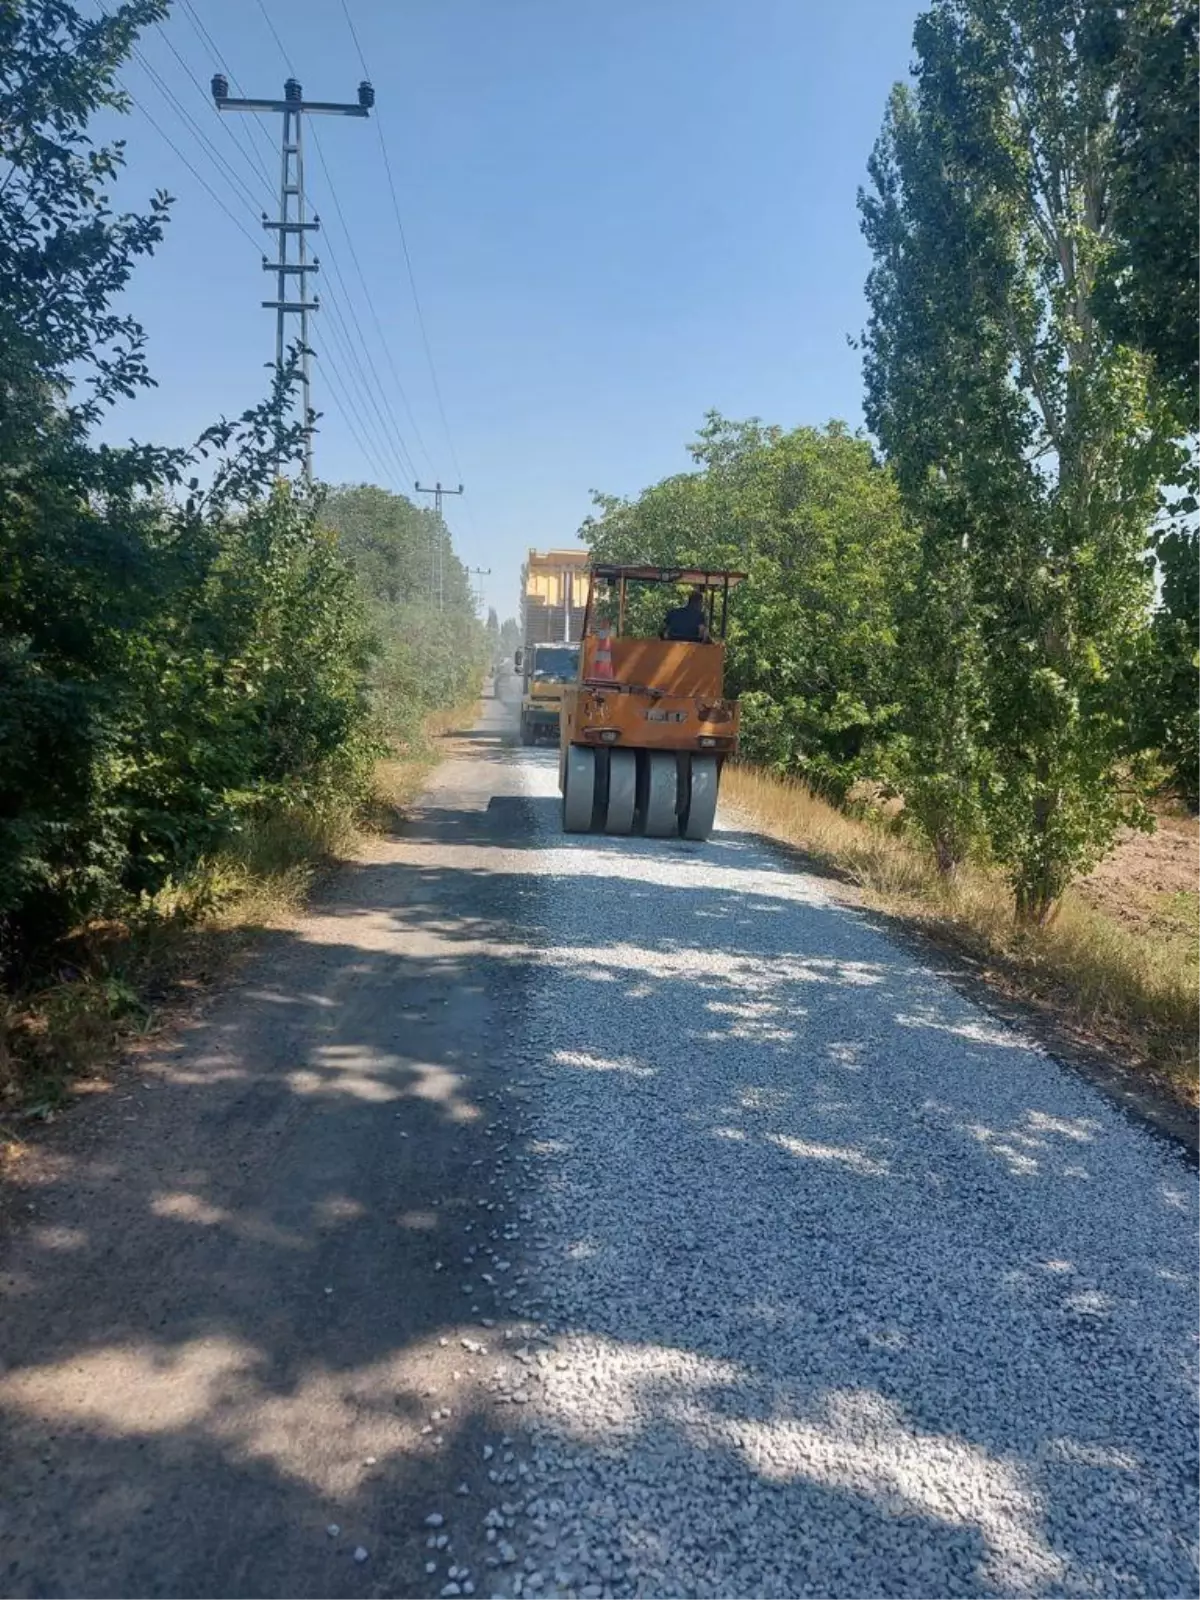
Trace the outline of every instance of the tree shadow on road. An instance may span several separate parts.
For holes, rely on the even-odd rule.
[[[586,1491],[587,1556],[540,1553],[617,1588],[632,1568],[639,1593],[667,1593],[694,1546],[719,1593],[793,1593],[797,1575],[829,1594],[1152,1592],[1181,1571],[1178,1458],[1192,1312],[1185,1175],[1152,1160],[1116,1115],[977,1012],[856,915],[734,833],[699,845],[546,840],[552,800],[420,812],[401,855],[348,867],[310,922],[268,938],[238,990],[216,1000],[176,1046],[123,1078],[102,1110],[51,1136],[23,1192],[29,1218],[6,1250],[0,1457],[0,1568],[9,1594],[436,1594],[448,1563],[426,1576],[426,1513],[441,1510],[477,1569],[483,1510],[524,1488],[489,1481],[480,1450],[518,1415],[486,1387],[487,1361],[464,1349],[453,1416],[429,1423],[430,1394],[465,1333],[495,1345],[505,1324],[547,1313],[561,1328],[560,1369],[543,1376],[529,1411]],[[692,1483],[709,1521],[664,1518],[653,1492],[665,1464]],[[511,1265],[488,1285],[463,1253],[512,1225]],[[576,1404],[580,1386],[603,1368],[610,1398],[600,1413]],[[1107,1185],[1136,1201],[1121,1214],[1103,1200]],[[699,858],[703,874],[680,881],[678,862]]]

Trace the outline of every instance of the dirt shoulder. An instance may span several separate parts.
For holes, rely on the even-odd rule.
[[[280,1594],[359,1597],[440,1593],[454,1563],[469,1564],[484,1589],[478,1520],[503,1462],[508,1414],[496,1414],[492,1388],[525,1327],[522,1222],[515,1209],[525,1070],[510,1025],[537,970],[513,952],[510,838],[520,819],[489,801],[505,788],[507,731],[497,726],[466,759],[448,759],[400,835],[376,840],[324,885],[307,915],[268,933],[176,1033],[128,1059],[96,1097],[35,1135],[33,1155],[9,1179],[14,1210],[0,1240],[0,1585],[5,1594]]]
[[[1075,884],[1076,892],[1095,908],[1136,933],[1196,938],[1200,880],[1200,818],[1159,817],[1156,831],[1150,835],[1127,829],[1110,856],[1092,873]]]

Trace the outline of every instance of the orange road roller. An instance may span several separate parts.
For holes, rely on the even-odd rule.
[[[707,840],[714,822],[722,764],[738,747],[739,705],[724,696],[725,636],[730,592],[746,574],[730,571],[595,563],[590,566],[578,680],[564,690],[560,729],[560,783],[564,831]]]

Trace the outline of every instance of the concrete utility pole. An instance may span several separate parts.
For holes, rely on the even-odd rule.
[[[472,597],[476,612],[483,606],[483,587],[481,582],[472,586]],[[467,570],[469,575],[480,579],[484,576],[491,575],[491,569],[471,568]]]
[[[273,112],[282,114],[281,167],[279,218],[273,221],[263,214],[262,227],[277,232],[277,254],[273,262],[263,255],[263,270],[277,274],[276,299],[262,301],[262,307],[276,311],[276,370],[281,373],[284,365],[286,317],[300,316],[300,373],[305,432],[304,481],[311,484],[313,473],[313,418],[308,317],[320,307],[319,297],[307,298],[307,276],[319,271],[319,258],[308,259],[307,234],[319,230],[319,217],[307,218],[303,157],[302,118],[304,114],[325,114],[366,118],[376,99],[372,85],[365,81],[359,84],[357,102],[353,104],[303,100],[301,84],[292,77],[285,82],[283,100],[230,99],[226,76],[215,73],[210,86],[219,111]],[[288,299],[290,278],[297,278],[297,299]],[[296,243],[294,260],[288,243],[293,237]]]
[[[439,609],[444,609],[444,561],[443,557],[444,541],[435,530],[431,540],[430,559],[431,596],[435,595]],[[417,493],[433,495],[436,513],[439,521],[444,525],[442,503],[444,495],[461,495],[464,491],[461,482],[455,489],[444,488],[438,480],[433,488],[426,487],[417,482],[414,487]]]

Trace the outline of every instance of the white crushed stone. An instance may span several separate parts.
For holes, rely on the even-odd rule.
[[[520,868],[537,879],[511,950],[539,963],[522,1050],[531,1100],[514,1149],[534,1271],[525,1292],[550,1325],[549,1355],[519,1412],[528,1471],[511,1536],[495,1545],[497,1593],[657,1596],[1186,1595],[1197,1593],[1195,1348],[1196,1184],[1187,1163],[1026,1041],[992,1021],[873,926],[745,833],[719,830],[707,845],[559,836],[552,756],[521,755],[538,830]]]

